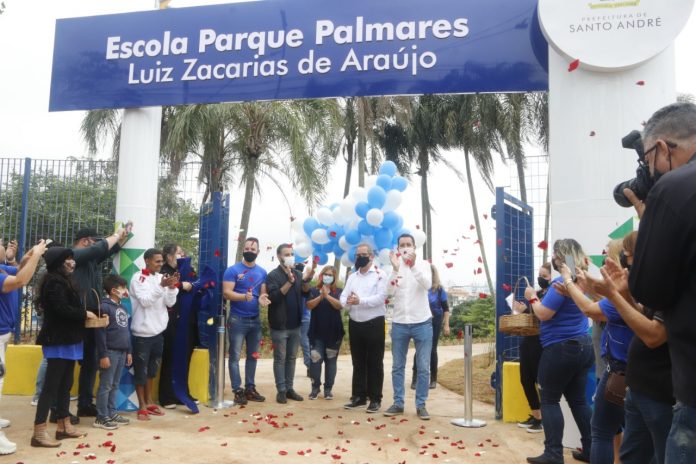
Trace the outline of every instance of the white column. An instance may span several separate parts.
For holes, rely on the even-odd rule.
[[[644,64],[630,70],[609,72],[593,72],[580,69],[568,73],[568,60],[549,47],[550,176],[552,232],[554,239],[576,238],[590,256],[601,254],[610,233],[635,215],[635,210],[620,207],[612,200],[615,184],[636,176],[637,158],[636,152],[621,148],[621,138],[633,129],[642,130],[642,123],[648,119],[654,111],[676,100],[674,50],[670,47]]]
[[[117,271],[128,280],[135,271],[132,264],[143,267],[142,255],[146,249],[154,246],[157,204],[162,107],[147,107],[149,108],[125,109],[122,121],[119,157],[116,209],[116,220],[123,222],[130,220],[134,222],[133,235],[119,254],[115,264]]]

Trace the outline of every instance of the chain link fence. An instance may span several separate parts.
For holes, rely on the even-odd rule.
[[[21,158],[0,158],[0,236],[5,244],[17,239],[21,253],[42,238],[49,238],[62,245],[71,246],[76,232],[83,227],[96,228],[99,234],[104,236],[114,232],[115,222],[117,164],[112,161],[73,159],[56,160]],[[167,163],[160,164],[155,247],[172,242],[179,243],[196,260],[198,256],[198,231],[199,211],[205,188],[197,183],[200,162],[183,164],[178,176],[173,176]],[[38,329],[37,315],[34,306],[35,280],[17,294],[20,301],[15,343],[33,342]],[[104,262],[103,273],[108,275],[112,268],[111,259]],[[42,274],[40,269],[34,276]]]

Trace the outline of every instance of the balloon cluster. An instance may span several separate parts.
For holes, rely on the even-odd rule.
[[[397,167],[392,161],[386,161],[380,166],[379,175],[369,176],[366,180],[366,187],[359,187],[339,203],[319,208],[314,217],[308,217],[303,222],[293,221],[294,239],[294,249],[297,261],[304,261],[311,257],[320,265],[327,264],[330,253],[339,258],[344,266],[348,267],[354,264],[357,245],[364,243],[370,243],[382,266],[390,265],[389,252],[395,248],[398,237],[405,232],[414,236],[417,248],[425,243],[425,234],[419,229],[412,231],[403,227],[404,222],[402,217],[396,210],[402,202],[402,195],[408,184],[407,180],[397,174]]]

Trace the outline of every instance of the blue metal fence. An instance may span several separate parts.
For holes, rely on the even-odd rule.
[[[524,290],[527,283],[516,284],[521,277],[527,277],[530,283],[534,282],[533,223],[533,209],[516,198],[506,193],[503,188],[496,188],[496,204],[492,215],[496,221],[497,258],[496,265],[496,369],[495,377],[496,399],[496,418],[500,419],[502,415],[502,385],[503,365],[505,361],[519,361],[519,349],[520,337],[504,334],[499,331],[498,322],[501,315],[510,314],[511,309],[505,299],[514,291],[514,299],[518,301],[524,301]]]

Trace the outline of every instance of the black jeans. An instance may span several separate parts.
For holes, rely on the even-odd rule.
[[[98,367],[98,363],[96,351],[95,334],[95,329],[87,329],[83,344],[83,358],[79,363],[81,367],[78,379],[78,408],[87,407],[94,403],[94,399],[93,395]]]
[[[159,388],[159,401],[161,405],[167,405],[180,403],[175,394],[173,388],[173,377],[172,372],[174,353],[174,347],[176,343],[176,329],[178,318],[176,312],[170,311],[168,323],[163,335],[163,346],[162,359],[160,371]]]
[[[385,344],[385,318],[381,316],[364,322],[349,321],[349,340],[353,367],[352,386],[351,398],[364,399],[368,398],[372,401],[381,402],[384,377],[384,370],[383,363]]]
[[[50,406],[55,402],[56,406],[56,418],[61,419],[69,416],[70,391],[73,384],[73,375],[75,360],[56,359],[52,358],[47,360],[47,366],[44,384],[39,399],[35,416],[35,424],[41,424],[46,422],[48,418]]]
[[[443,314],[432,316],[432,331],[433,331],[430,362],[430,379],[431,383],[437,381],[438,363],[438,359],[437,350],[440,333],[442,328]],[[412,370],[413,374],[413,379],[417,379],[416,356],[414,353]]]
[[[519,346],[520,362],[520,381],[531,410],[540,410],[540,405],[539,395],[536,386],[538,374],[539,364],[543,350],[540,341],[539,336],[525,336]]]

